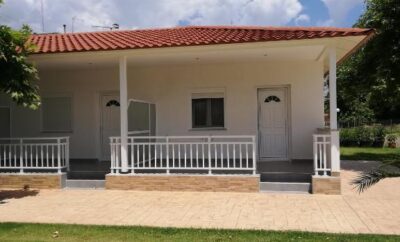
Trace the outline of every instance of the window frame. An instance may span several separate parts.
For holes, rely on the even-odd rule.
[[[71,113],[69,123],[70,121],[70,129],[50,130],[46,129],[44,126],[44,110],[42,105],[40,108],[40,132],[43,133],[73,133],[74,127],[74,100],[73,95],[68,93],[69,94],[56,94],[42,95],[42,100],[46,99],[47,98],[67,98],[71,101],[70,102]]]
[[[226,99],[225,90],[223,89],[219,89],[215,90],[204,90],[195,92],[191,92],[190,99],[190,130],[194,131],[209,130],[226,130]],[[221,126],[194,126],[194,119],[193,100],[196,99],[211,99],[213,98],[222,98],[223,106],[223,125]],[[208,116],[211,112],[211,106],[207,108]],[[207,116],[206,119],[208,119]]]

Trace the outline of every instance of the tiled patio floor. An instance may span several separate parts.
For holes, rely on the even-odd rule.
[[[400,234],[400,179],[388,179],[380,183],[365,193],[360,195],[353,191],[348,183],[351,178],[355,176],[355,170],[363,169],[366,164],[357,164],[353,162],[345,162],[343,173],[343,196],[327,195],[283,194],[256,193],[252,194],[234,193],[159,192],[112,191],[104,190],[42,190],[36,195],[3,200],[0,204],[0,221],[56,223],[161,226],[186,227],[263,229],[272,230],[298,230],[332,232]]]

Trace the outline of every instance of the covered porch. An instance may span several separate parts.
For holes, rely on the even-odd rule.
[[[336,97],[336,71],[337,55],[342,57],[346,51],[339,49],[329,41],[306,40],[275,43],[263,43],[194,47],[120,51],[97,54],[75,53],[56,58],[52,56],[38,56],[35,60],[43,71],[44,93],[56,93],[63,89],[71,93],[75,111],[74,132],[70,133],[69,145],[72,159],[76,165],[82,159],[90,159],[94,162],[110,162],[109,173],[106,177],[106,189],[135,189],[135,186],[126,186],[122,184],[137,183],[139,178],[154,185],[168,183],[185,183],[189,180],[179,181],[180,177],[196,177],[194,184],[205,183],[207,179],[216,181],[212,186],[219,186],[234,181],[235,189],[249,177],[251,188],[244,191],[259,191],[259,182],[274,182],[276,177],[286,176],[297,180],[296,175],[301,177],[301,181],[310,182],[311,177],[326,178],[337,175],[340,171]],[[42,167],[40,162],[36,163],[25,160],[35,156],[34,148],[15,149],[7,140],[0,144],[1,169],[13,169],[22,173]],[[329,93],[330,127],[324,127],[324,74],[329,71]],[[205,100],[206,114],[203,127],[196,122],[193,110],[198,106],[193,100]],[[214,121],[211,101],[216,99],[223,100],[216,107],[223,112]],[[70,163],[65,162],[62,167],[50,162],[49,171],[67,171]],[[58,151],[44,150],[45,155],[58,157]],[[85,122],[86,115],[94,109],[96,113],[90,116],[91,121]],[[276,122],[272,129],[267,124]],[[78,170],[83,166],[75,165]],[[271,111],[275,116],[270,118]],[[28,144],[39,147],[39,144]]]

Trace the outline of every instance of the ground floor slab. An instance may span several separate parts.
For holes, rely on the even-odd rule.
[[[66,223],[89,224],[124,225],[217,228],[258,229],[275,230],[295,230],[348,233],[367,233],[400,234],[400,179],[388,179],[381,182],[363,194],[358,194],[349,184],[359,171],[372,164],[369,162],[342,162],[342,195],[311,195],[307,194],[259,193],[177,192],[102,190],[41,190],[24,194],[24,191],[0,191],[0,221],[51,223]]]

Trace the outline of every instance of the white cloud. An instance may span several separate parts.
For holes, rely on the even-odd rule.
[[[327,20],[322,22],[319,22],[319,25],[328,25],[326,26],[335,25],[340,25],[345,22],[345,19],[350,11],[355,7],[363,3],[364,0],[321,0],[326,6],[328,9],[330,17],[331,18]]]
[[[66,23],[70,31],[72,18],[76,16],[74,27],[75,31],[94,31],[93,25],[103,25],[108,26],[115,22],[120,24],[121,28],[142,28],[175,26],[180,24],[199,25],[284,25],[292,21],[305,22],[309,21],[309,17],[301,13],[303,7],[299,0],[146,0],[74,0],[43,0],[44,4],[45,28],[46,32],[62,31],[62,25]],[[0,22],[15,27],[20,27],[22,23],[27,23],[37,32],[41,32],[40,0],[5,0],[5,4],[0,7]]]
[[[335,25],[335,24],[333,20],[334,19],[326,19],[328,20],[321,21],[317,21],[316,25],[318,26],[331,27]]]
[[[300,25],[309,23],[310,21],[310,17],[307,15],[305,14],[301,14],[297,17],[296,17],[294,21],[296,25]]]

